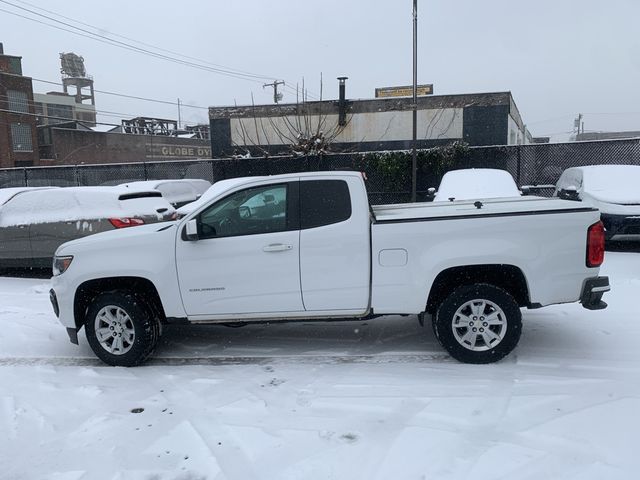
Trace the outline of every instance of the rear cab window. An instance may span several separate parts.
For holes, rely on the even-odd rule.
[[[342,222],[348,220],[352,214],[351,199],[347,182],[343,180],[306,180],[300,182],[300,223],[301,229],[308,229]]]

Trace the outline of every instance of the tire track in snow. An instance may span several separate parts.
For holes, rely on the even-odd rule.
[[[216,357],[160,357],[152,358],[143,365],[146,366],[178,366],[209,365],[213,366],[220,365],[258,365],[270,363],[277,363],[342,364],[373,364],[416,363],[458,363],[446,354],[373,354],[371,355],[296,355],[274,356],[238,356]],[[25,366],[54,366],[58,367],[71,366],[94,367],[109,367],[97,358],[81,357],[6,357],[0,359],[0,367]]]

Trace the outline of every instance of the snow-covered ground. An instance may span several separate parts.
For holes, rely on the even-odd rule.
[[[146,366],[130,369],[105,367],[95,359],[82,335],[80,347],[71,344],[49,307],[47,280],[0,278],[0,479],[98,480],[103,479],[367,479],[635,479],[640,473],[640,404],[640,253],[608,253],[602,272],[610,276],[613,290],[605,299],[610,305],[606,311],[590,312],[574,304],[524,312],[524,332],[518,349],[499,364],[476,366],[460,364],[446,357],[428,328],[419,327],[415,317],[392,317],[364,322],[248,326],[240,329],[211,326],[167,329],[154,360]]]

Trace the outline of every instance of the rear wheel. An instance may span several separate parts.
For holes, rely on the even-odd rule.
[[[520,308],[512,295],[500,288],[489,284],[476,284],[458,287],[447,296],[438,309],[433,324],[436,337],[441,344],[452,356],[461,362],[479,364],[496,362],[510,353],[516,346],[520,338],[522,325]]]
[[[97,356],[106,363],[113,366],[137,366],[144,362],[153,352],[157,344],[160,334],[160,324],[153,311],[147,303],[133,293],[125,291],[114,291],[100,294],[94,299],[87,312],[85,320],[85,328],[87,339],[92,349]]]

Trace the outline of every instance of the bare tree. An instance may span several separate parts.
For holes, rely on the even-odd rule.
[[[268,150],[274,145],[286,145],[285,153],[303,156],[332,152],[332,144],[350,123],[353,115],[348,115],[346,125],[339,125],[337,119],[333,121],[330,114],[326,113],[322,106],[323,81],[321,75],[320,86],[320,100],[310,102],[303,78],[301,90],[296,85],[296,103],[292,105],[275,104],[279,115],[259,115],[258,109],[253,102],[253,94],[250,116],[247,120],[253,124],[252,129],[255,133],[250,134],[242,119],[238,123],[237,136],[242,139],[242,143],[234,146],[246,156],[247,152],[256,151],[263,155],[268,154]]]

